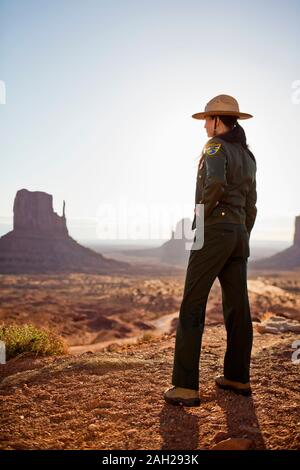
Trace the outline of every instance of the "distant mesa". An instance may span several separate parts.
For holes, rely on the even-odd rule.
[[[191,246],[193,240],[194,232],[191,231],[192,238],[187,238],[185,232],[187,228],[191,229],[192,221],[188,218],[182,218],[176,225],[175,232],[173,229],[171,235],[171,239],[164,243],[161,247],[161,254],[160,258],[161,262],[164,262],[170,264],[187,265],[189,254],[189,250]]]
[[[267,269],[288,270],[300,267],[300,216],[296,216],[295,221],[295,227],[293,245],[284,250],[269,257],[254,261],[249,262],[249,268],[254,269]]]
[[[172,265],[185,266],[187,265],[189,254],[189,245],[192,244],[194,232],[191,231],[192,221],[188,218],[184,218],[177,222],[175,232],[173,229],[171,233],[171,238],[164,243],[160,247],[141,249],[126,251],[125,249],[122,253],[140,257],[153,258],[160,262]],[[188,229],[191,230],[189,234],[185,233]],[[191,236],[188,239],[186,235]]]
[[[65,208],[65,200],[63,204],[63,213],[61,217],[53,211],[53,200],[52,195],[39,191],[30,191],[26,189],[22,189],[16,192],[13,209],[14,216],[13,221],[13,230],[9,232],[0,238],[0,273],[10,273],[14,274],[21,273],[77,272],[108,274],[115,272],[125,272],[130,264],[105,257],[88,248],[82,246],[69,235],[66,223]]]

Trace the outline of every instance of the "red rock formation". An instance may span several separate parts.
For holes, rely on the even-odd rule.
[[[249,262],[249,269],[262,269],[283,270],[296,269],[300,267],[300,216],[296,216],[295,221],[295,228],[293,245],[284,250],[269,257],[265,258],[255,261]]]
[[[57,215],[53,210],[53,200],[52,195],[39,191],[29,191],[25,189],[21,189],[17,193],[15,198],[13,210],[14,216],[14,231],[17,232],[23,233],[27,232],[31,234],[41,234],[55,236],[69,235],[68,234],[65,215],[65,201],[64,204],[62,216]]]
[[[295,220],[295,224],[294,241],[294,245],[300,247],[300,216],[296,216]]]
[[[13,230],[9,232],[0,238],[0,273],[23,273],[78,272],[109,274],[113,272],[124,272],[130,265],[126,263],[107,258],[88,248],[82,246],[69,236],[66,222],[64,202],[62,217],[53,212],[52,195],[39,191],[30,191],[23,189],[17,192],[13,206],[14,216]]]

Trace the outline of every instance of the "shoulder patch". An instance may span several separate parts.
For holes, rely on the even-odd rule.
[[[219,143],[210,143],[212,144],[207,144],[207,146],[205,148],[205,153],[211,156],[215,155],[219,150],[221,148],[221,144]]]

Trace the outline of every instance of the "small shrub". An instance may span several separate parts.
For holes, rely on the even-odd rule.
[[[155,335],[154,334],[150,332],[147,332],[143,334],[141,338],[141,342],[143,342],[152,341],[155,337]]]
[[[37,355],[62,355],[67,353],[67,346],[62,338],[55,334],[54,332],[39,328],[36,327],[31,324],[26,324],[22,325],[16,325],[0,326],[0,340],[5,342],[6,352],[6,359],[8,360],[19,355],[27,353],[33,353]]]

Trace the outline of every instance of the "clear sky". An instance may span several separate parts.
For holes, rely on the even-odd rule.
[[[300,152],[298,143],[300,118],[300,1],[242,1],[110,0],[0,0],[0,78],[6,87],[6,104],[0,104],[1,171],[0,176],[0,215],[3,221],[12,216],[13,201],[17,190],[23,188],[48,192],[53,195],[54,210],[61,215],[63,199],[66,201],[66,216],[70,223],[77,224],[76,234],[86,235],[84,224],[94,223],[106,203],[118,207],[123,202],[134,208],[139,204],[142,217],[151,206],[157,214],[162,207],[167,214],[176,212],[173,223],[181,215],[192,218],[193,214],[197,159],[207,138],[202,121],[193,120],[190,115],[201,110],[212,97],[223,92],[238,98],[241,111],[253,114],[255,118],[239,122],[245,129],[250,146],[257,160],[258,217],[251,236],[256,239],[292,240],[294,217],[300,214]],[[172,221],[165,215],[164,219],[171,228]]]

